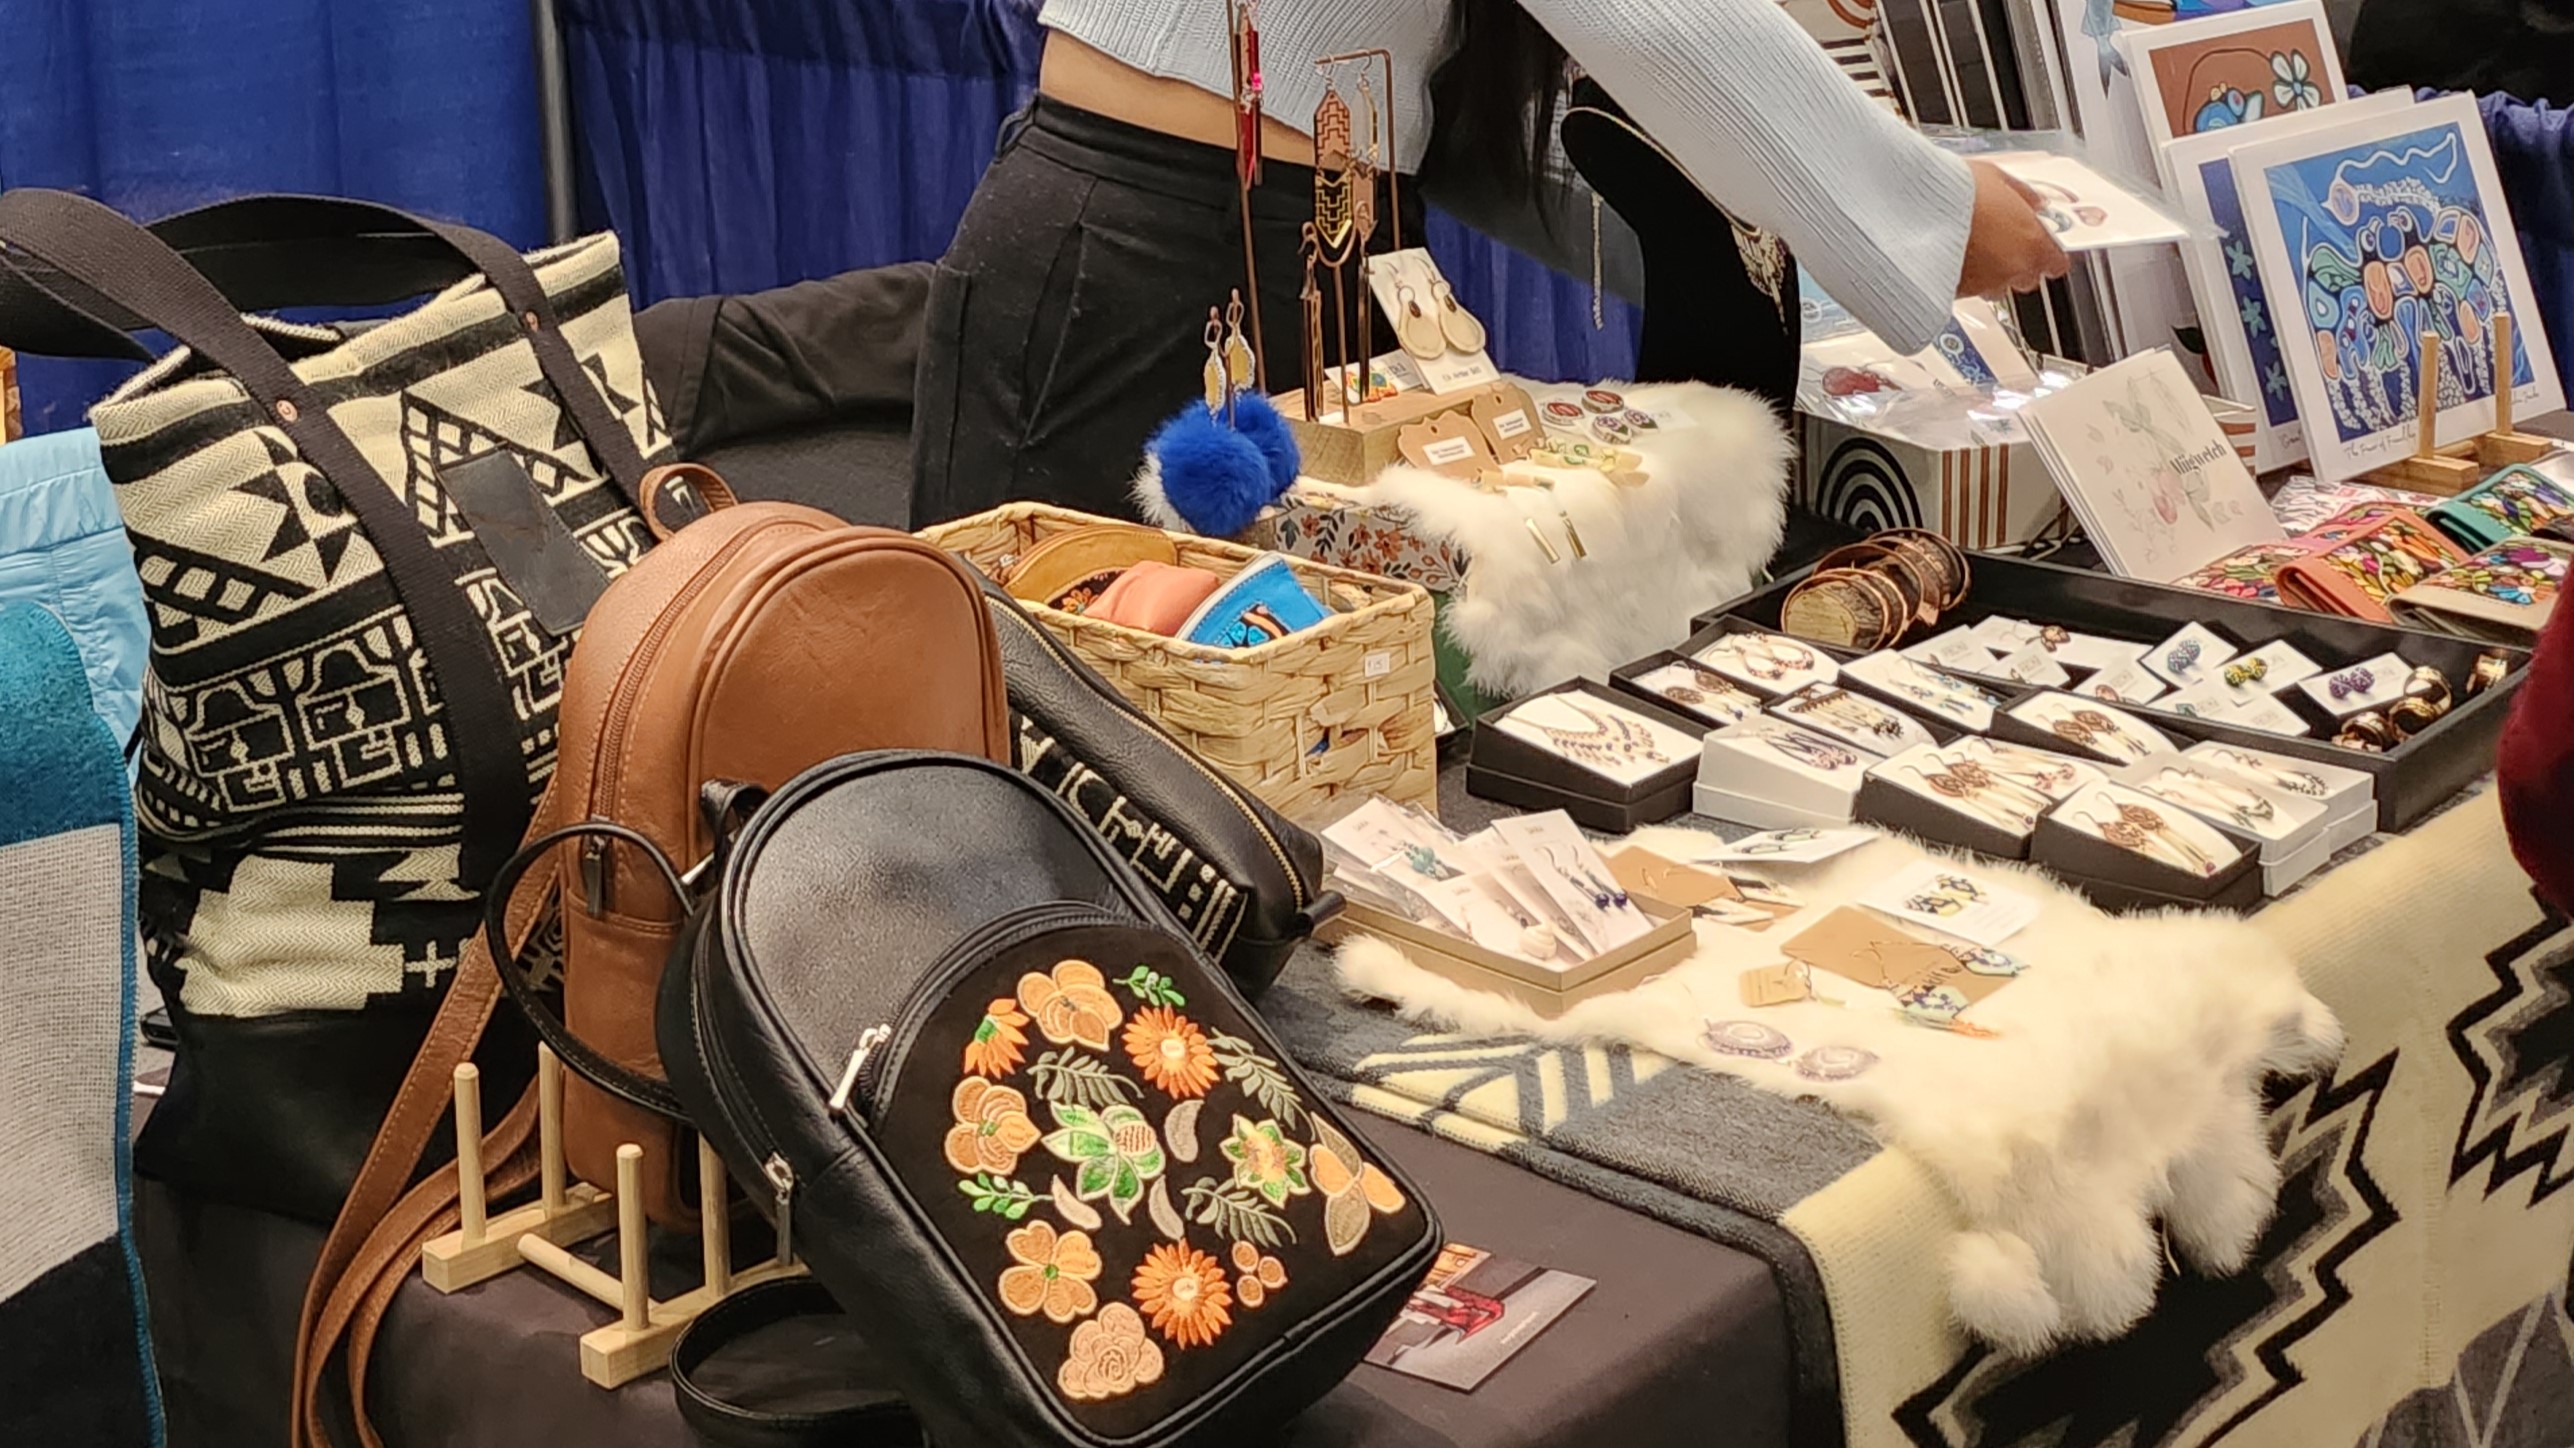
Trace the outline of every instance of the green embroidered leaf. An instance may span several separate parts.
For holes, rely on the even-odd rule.
[[[1109,1189],[1109,1200],[1122,1219],[1142,1197],[1144,1190],[1144,1180],[1133,1163],[1122,1161],[1117,1164],[1116,1173]]]
[[[971,1199],[974,1212],[1002,1215],[1011,1220],[1019,1220],[1040,1198],[1025,1184],[988,1173],[978,1173],[974,1178],[958,1183],[959,1190]]]
[[[1119,1165],[1105,1157],[1083,1162],[1078,1170],[1074,1187],[1077,1198],[1094,1199],[1108,1194]]]
[[[1292,1129],[1305,1115],[1295,1090],[1276,1062],[1258,1053],[1249,1042],[1224,1033],[1209,1032],[1208,1043],[1215,1058],[1228,1078]]]
[[[1116,1074],[1102,1061],[1072,1049],[1046,1051],[1029,1069],[1038,1095],[1052,1105],[1099,1110],[1122,1103],[1129,1095],[1141,1098],[1142,1088]]]
[[[1097,1129],[1100,1124],[1099,1118],[1089,1109],[1077,1103],[1050,1102],[1052,1113],[1059,1127],[1070,1129]]]
[[[1206,1177],[1188,1187],[1182,1195],[1191,1208],[1191,1219],[1230,1239],[1247,1242],[1269,1249],[1297,1239],[1294,1231],[1282,1215],[1268,1207],[1257,1192],[1240,1184]]]
[[[1045,1139],[1045,1146],[1059,1158],[1068,1162],[1080,1162],[1109,1157],[1115,1153],[1111,1139],[1095,1130],[1065,1130],[1050,1134]]]
[[[1186,999],[1174,986],[1170,979],[1139,964],[1121,981],[1143,1004],[1173,1007],[1186,1006]]]

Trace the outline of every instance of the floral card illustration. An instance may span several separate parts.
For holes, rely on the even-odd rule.
[[[2285,538],[2253,479],[2178,360],[2167,351],[2136,356],[2026,405],[2022,414],[2056,481],[2114,573],[2165,583],[2239,549]]]
[[[2133,75],[2149,142],[2158,147],[2174,139],[2246,126],[2265,119],[2323,109],[2341,102],[2347,91],[2329,20],[2319,0],[2297,0],[2165,26],[2129,28],[2117,40]],[[2174,177],[2168,165],[2162,174],[2168,184]]]
[[[2068,252],[2081,252],[2183,240],[2189,232],[2154,200],[2120,184],[2077,157],[2042,151],[2007,151],[1980,156],[2035,190],[2040,196],[2040,216]]]
[[[2330,483],[2344,480],[2411,453],[2419,435],[2416,410],[2426,333],[2437,368],[2438,429],[2442,440],[2462,440],[2494,425],[2497,387],[2510,386],[2518,411],[2535,414],[2563,407],[2562,387],[2477,105],[2472,97],[2451,95],[2396,113],[2354,117],[2313,133],[2245,144],[2233,164],[2266,293],[2281,302],[2296,297],[2299,309],[2281,343],[2316,473]],[[2490,325],[2505,313],[2518,323],[2506,377],[2497,378]]]
[[[2352,118],[2412,109],[2413,97],[2398,90],[2327,109],[2275,114],[2264,121],[2181,137],[2162,148],[2174,200],[2188,218],[2214,231],[2214,237],[2185,245],[2184,256],[2223,396],[2255,406],[2258,416],[2255,468],[2264,472],[2305,459],[2304,431],[2279,341],[2280,308],[2264,289],[2232,168],[2232,154],[2246,143],[2309,134]],[[2287,314],[2293,326],[2297,308],[2292,296]]]

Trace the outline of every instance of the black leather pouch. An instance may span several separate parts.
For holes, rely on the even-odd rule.
[[[664,1066],[700,1129],[770,1211],[789,1247],[833,1291],[935,1443],[1143,1448],[1247,1441],[1272,1432],[1356,1365],[1434,1262],[1441,1233],[1418,1189],[1373,1161],[1211,961],[1097,831],[1025,774],[957,755],[878,753],[848,756],[806,773],[762,805],[718,859],[711,885],[677,945],[657,1017]]]
[[[1339,910],[1340,898],[1322,889],[1321,843],[1181,746],[1028,615],[1005,591],[987,579],[983,586],[1002,646],[1008,696],[1017,729],[1014,763],[1076,812],[1147,882],[1197,945],[1219,961],[1238,987],[1255,999],[1274,980],[1298,944]]]

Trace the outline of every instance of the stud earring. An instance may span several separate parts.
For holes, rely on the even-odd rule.
[[[1486,329],[1480,321],[1459,305],[1448,282],[1442,278],[1433,284],[1432,291],[1440,329],[1449,346],[1457,352],[1469,354],[1483,352],[1488,339]]]
[[[1400,313],[1396,319],[1396,331],[1406,351],[1420,360],[1429,361],[1443,355],[1447,348],[1439,323],[1421,309],[1416,291],[1409,284],[1399,284],[1397,290]]]

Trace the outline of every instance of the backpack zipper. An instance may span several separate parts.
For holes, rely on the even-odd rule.
[[[793,1265],[796,1260],[793,1249],[792,1218],[793,1198],[798,1182],[791,1166],[781,1153],[771,1152],[763,1162],[763,1173],[772,1186],[778,1261],[784,1265]]]
[[[1258,833],[1281,868],[1296,909],[1301,912],[1308,903],[1301,881],[1280,842],[1255,811],[1248,807],[1248,794],[1239,784],[1215,771],[1166,734],[1160,725],[1111,687],[1100,691],[1112,706],[1148,724],[1147,735],[1161,742],[1181,760],[1235,802],[1239,814]],[[1042,646],[1062,660],[1079,662],[1048,632],[1015,608],[1000,611],[1001,615],[1029,630]]]

